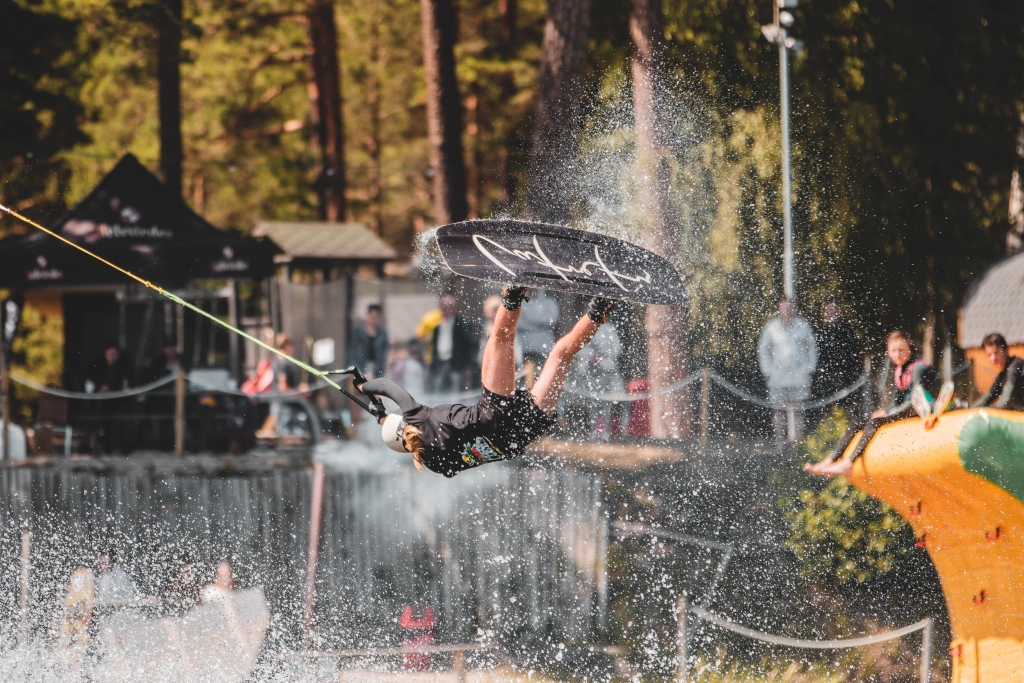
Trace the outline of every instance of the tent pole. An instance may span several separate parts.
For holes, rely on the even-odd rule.
[[[177,310],[177,342],[178,366],[175,387],[175,457],[182,457],[184,452],[185,385],[184,354],[185,349],[184,338],[184,309],[180,307]]]
[[[239,336],[230,333],[229,338],[229,360],[232,377],[235,381],[240,383],[242,379],[242,374],[240,364],[240,351]],[[228,301],[229,305],[229,318],[233,327],[240,328],[239,301],[239,289],[237,280],[231,280],[231,293]]]
[[[9,370],[6,358],[3,358],[0,362],[0,390],[3,394],[2,417],[2,430],[3,446],[2,459],[9,462],[11,454],[9,434],[10,417],[10,401]]]

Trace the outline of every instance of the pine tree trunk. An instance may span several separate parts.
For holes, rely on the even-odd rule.
[[[1009,192],[1008,220],[1010,224],[1006,242],[1007,254],[1015,254],[1021,250],[1024,239],[1024,113],[1022,113],[1020,126],[1016,141],[1014,161]]]
[[[182,197],[183,142],[181,128],[181,97],[180,74],[182,27],[182,0],[162,0],[163,13],[158,20],[158,97],[160,152],[160,165],[165,185],[178,197]]]
[[[479,87],[477,83],[470,83],[470,92],[465,101],[465,107],[467,114],[467,120],[466,131],[468,140],[467,161],[467,202],[469,219],[476,219],[481,217],[481,194],[483,170],[481,166],[479,111]]]
[[[671,195],[672,160],[669,148],[669,118],[664,104],[663,43],[663,14],[660,0],[633,0],[630,27],[635,49],[631,62],[631,68],[638,161],[646,178],[649,197],[651,222],[647,229],[646,247],[678,265],[680,261],[681,217]],[[683,380],[688,375],[688,312],[684,307],[648,306],[646,320],[648,339],[648,369],[651,393],[651,435],[656,438],[684,438],[692,433],[693,411],[688,392],[684,389],[663,393],[664,389]]]
[[[499,0],[499,12],[501,24],[502,50],[502,55],[507,59],[511,58],[515,52],[515,45],[517,38],[517,24],[518,4],[517,0]]]
[[[591,0],[549,0],[543,40],[543,49],[535,127],[532,146],[530,178],[527,201],[527,213],[535,220],[564,224],[570,220],[573,169],[581,120],[580,103],[582,99],[581,92]]]
[[[340,66],[338,56],[338,43],[333,0],[313,0],[307,14],[312,56],[312,61],[317,113],[317,129],[321,158],[321,174],[317,184],[319,199],[319,212],[321,220],[344,221],[346,212],[346,183]]]
[[[371,24],[370,60],[371,66],[368,102],[370,121],[370,128],[366,144],[368,154],[370,161],[368,172],[369,195],[368,210],[371,229],[379,236],[383,237],[383,229],[381,151],[382,146],[381,129],[381,77],[383,66],[380,54],[380,0],[375,0],[373,20]]]
[[[455,70],[454,46],[457,38],[457,21],[452,0],[421,0],[424,57],[427,91],[427,112],[434,195],[435,221],[442,224],[465,220],[468,214],[467,195],[467,176],[462,141],[462,121],[461,102]]]

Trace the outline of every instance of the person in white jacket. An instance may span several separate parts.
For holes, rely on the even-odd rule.
[[[775,407],[773,411],[773,423],[776,441],[780,448],[787,441],[794,441],[803,435],[803,411],[800,405],[809,398],[811,384],[817,361],[817,348],[813,332],[807,321],[796,312],[794,302],[784,298],[778,304],[778,315],[772,318],[763,328],[758,347],[758,360],[768,388],[769,400]]]

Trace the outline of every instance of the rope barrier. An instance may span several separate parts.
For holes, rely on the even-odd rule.
[[[701,377],[701,373],[694,373],[676,383],[662,388],[655,392],[639,392],[635,393],[619,392],[590,392],[571,387],[566,387],[565,392],[588,399],[615,403],[620,402],[628,402],[644,400],[676,391],[689,385]]]
[[[192,377],[187,377],[187,382],[194,387],[202,391],[215,393],[219,393],[261,401],[269,401],[279,399],[302,397],[308,393],[332,386],[325,382],[320,382],[309,386],[305,389],[297,389],[285,391],[265,392],[254,394],[249,394],[236,389],[227,389],[206,384]]]
[[[857,381],[827,397],[813,401],[777,403],[754,395],[733,384],[713,371],[710,372],[711,379],[720,386],[736,396],[751,403],[766,408],[773,409],[781,407],[788,407],[800,409],[810,409],[819,408],[840,401],[862,387],[868,380],[868,375],[861,376]]]
[[[868,375],[863,375],[854,383],[826,397],[811,401],[776,403],[754,395],[737,386],[712,370],[710,374],[712,380],[720,386],[739,398],[764,408],[773,409],[784,407],[808,410],[820,408],[842,400],[864,386],[869,379]],[[952,371],[951,376],[956,376],[964,372],[970,367],[970,363],[964,363]],[[899,408],[902,409],[910,405],[908,401]]]
[[[140,395],[174,382],[175,378],[174,374],[169,375],[140,386],[123,390],[91,393],[87,392],[69,391],[45,386],[27,378],[12,372],[9,378],[16,383],[44,394],[70,399],[93,400],[111,400]]]
[[[687,609],[690,613],[720,628],[763,642],[771,644],[797,648],[816,649],[839,649],[860,647],[899,638],[914,632],[927,629],[931,626],[932,618],[927,618],[905,627],[884,633],[864,637],[823,641],[790,638],[761,632],[738,625],[714,614],[702,608],[694,606]]]
[[[173,374],[130,389],[94,393],[63,390],[43,385],[12,372],[12,381],[41,393],[70,399],[87,400],[111,400],[141,395],[172,383],[175,378]],[[747,392],[715,372],[710,370],[710,379],[737,397],[764,408],[792,407],[805,410],[820,408],[842,400],[862,388],[869,378],[865,374],[852,384],[826,397],[809,402],[777,404]],[[565,389],[566,393],[592,400],[612,403],[640,401],[677,391],[688,386],[701,377],[701,373],[693,373],[681,381],[660,389],[655,392],[630,393],[624,392],[586,392],[570,386]],[[241,391],[208,385],[192,377],[188,377],[188,383],[202,390],[258,400],[300,397],[307,393],[336,386],[328,380],[311,385],[306,389],[252,395]],[[444,403],[462,403],[479,397],[479,390],[470,390],[465,392],[451,393],[431,393],[422,395],[424,405],[438,405]],[[954,376],[966,370],[970,364],[964,364],[952,371]],[[900,407],[905,408],[911,404],[907,403]]]

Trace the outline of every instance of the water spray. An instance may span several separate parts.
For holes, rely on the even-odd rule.
[[[1,211],[99,261],[147,288],[154,291],[173,302],[215,323],[225,329],[246,339],[302,369],[343,393],[372,415],[379,418],[384,412],[384,408],[378,399],[371,400],[369,404],[351,394],[330,378],[331,375],[352,375],[358,385],[366,381],[355,367],[331,371],[320,370],[293,357],[220,319],[208,312],[184,300],[173,293],[158,286],[117,265],[4,205],[0,204]]]

